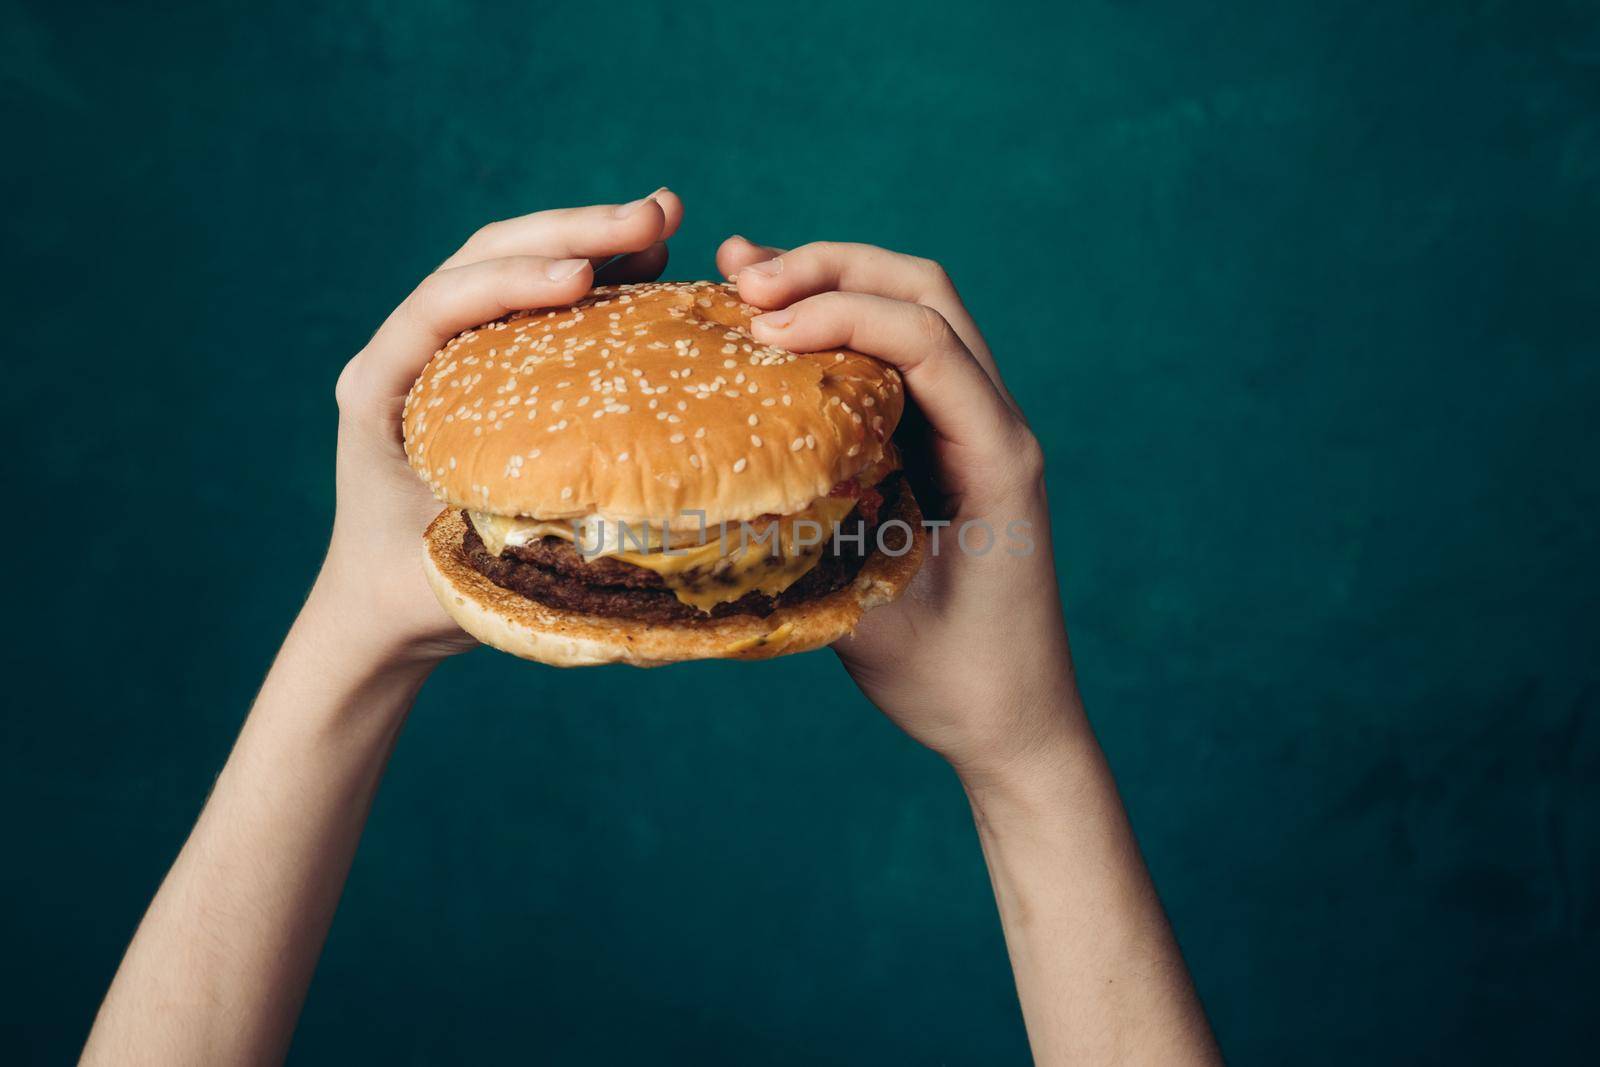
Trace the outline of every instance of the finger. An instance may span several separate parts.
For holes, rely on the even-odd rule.
[[[763,342],[797,352],[844,347],[878,358],[900,369],[908,389],[935,432],[947,440],[997,456],[1020,420],[1006,403],[987,374],[941,314],[925,305],[861,293],[828,292],[802,300],[787,308],[754,318],[753,334]]]
[[[595,270],[595,284],[624,284],[654,280],[660,276],[668,262],[669,254],[667,245],[663,240],[642,251],[616,257]]]
[[[733,235],[724,241],[716,253],[716,265],[725,277],[733,281],[742,269],[752,263],[766,261],[782,254],[783,249],[756,244],[739,235]]]
[[[391,313],[353,364],[358,367],[358,392],[368,398],[390,400],[407,393],[429,359],[454,335],[516,310],[567,305],[584,296],[593,282],[592,268],[585,258],[552,259],[538,256],[515,256],[484,261],[437,272],[429,276]]]
[[[682,200],[665,188],[643,198],[624,204],[548,210],[488,224],[475,233],[440,269],[447,269],[485,260],[532,254],[555,259],[581,257],[605,259],[615,255],[640,251],[674,233],[683,216]]]
[[[650,196],[663,211],[665,221],[659,240],[666,240],[675,235],[681,224],[684,214],[684,204],[680,197],[670,189],[664,186]]]
[[[676,233],[681,223],[684,212],[683,204],[680,198],[668,188],[663,187],[652,194],[650,199],[654,199],[661,208],[665,219],[658,243],[664,243]],[[636,253],[630,252],[609,256],[591,257],[591,262],[598,274],[610,264]],[[644,252],[651,252],[647,247]]]
[[[742,263],[737,282],[742,299],[762,307],[785,307],[805,297],[832,290],[864,293],[928,306],[942,314],[987,373],[1008,404],[1015,408],[985,340],[944,269],[936,262],[863,244],[816,241],[765,260]]]

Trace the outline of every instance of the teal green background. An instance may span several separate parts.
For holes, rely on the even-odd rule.
[[[136,920],[185,836],[318,562],[330,521],[335,373],[390,307],[482,221],[551,206],[637,197],[669,182],[689,205],[669,275],[707,277],[716,241],[733,230],[772,244],[851,238],[939,258],[961,286],[1046,447],[1063,582],[1085,695],[1221,1041],[1236,1064],[1579,1062],[1593,1052],[1600,934],[1599,434],[1600,12],[1593,3],[1151,3],[1060,5],[667,4],[3,5],[6,462],[11,499],[0,780],[4,1059],[49,1064],[73,1057]],[[379,797],[297,1036],[290,1062],[1007,1063],[1027,1048],[981,857],[953,775],[876,715],[826,653],[760,664],[560,673],[482,651],[448,664],[426,688]]]

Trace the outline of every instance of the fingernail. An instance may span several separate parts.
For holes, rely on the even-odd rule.
[[[781,257],[748,265],[745,269],[761,275],[770,277],[778,274],[782,271],[783,263]]]
[[[794,320],[795,312],[791,307],[766,313],[756,317],[754,322],[768,327],[781,329],[788,326]]]
[[[569,280],[580,272],[588,263],[588,259],[577,258],[559,260],[548,262],[545,271],[548,279],[553,282],[559,282]]]
[[[653,199],[663,193],[670,191],[669,187],[665,186],[660,187],[651,194],[645,199]]]
[[[651,197],[646,197],[625,204],[619,205],[613,209],[612,213],[615,218],[623,218],[629,216],[641,206],[650,201]]]

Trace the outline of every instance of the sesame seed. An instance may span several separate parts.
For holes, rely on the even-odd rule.
[[[747,467],[747,460],[742,457],[734,463],[732,469],[734,473],[740,473]]]

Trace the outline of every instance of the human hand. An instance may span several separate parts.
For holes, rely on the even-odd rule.
[[[645,281],[658,277],[668,260],[666,242],[682,222],[683,204],[666,188],[628,204],[550,210],[489,224],[477,232],[403,301],[341,373],[335,391],[340,413],[337,452],[337,507],[329,553],[311,598],[377,643],[383,656],[432,661],[477,645],[440,608],[423,575],[423,532],[442,507],[406,462],[400,424],[405,397],[427,361],[456,333],[516,310],[565,305],[582,297],[593,285]]]
[[[944,501],[921,500],[930,519],[948,520],[917,578],[903,598],[866,613],[855,635],[833,646],[864,693],[910,735],[947,758],[968,784],[981,784],[1053,751],[1055,742],[1075,734],[1082,725],[1051,550],[1041,448],[1003,383],[991,352],[952,283],[938,264],[870,246],[822,242],[783,252],[733,236],[720,247],[716,262],[750,304],[776,310],[755,318],[752,330],[761,341],[799,352],[847,346],[900,368],[910,396],[928,423],[927,461]]]

